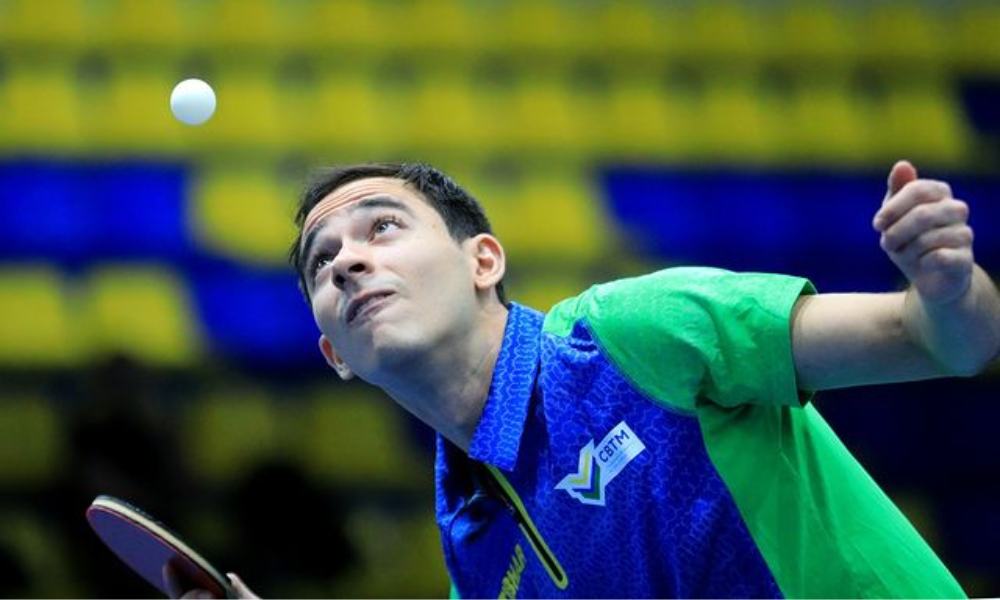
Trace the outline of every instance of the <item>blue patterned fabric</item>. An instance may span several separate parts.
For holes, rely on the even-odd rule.
[[[493,597],[514,591],[518,597],[781,597],[781,592],[749,534],[728,491],[707,456],[696,417],[666,410],[643,396],[610,363],[582,320],[566,338],[542,332],[544,315],[516,304],[512,305],[490,392],[467,456],[439,435],[436,469],[437,513],[447,564],[456,590],[463,597]],[[603,506],[584,503],[556,485],[580,469],[580,451],[591,442],[597,444],[622,422],[646,445],[606,486]],[[557,587],[510,513],[497,499],[485,492],[469,458],[500,467],[568,577],[566,589]],[[516,558],[521,551],[526,559],[522,566]]]

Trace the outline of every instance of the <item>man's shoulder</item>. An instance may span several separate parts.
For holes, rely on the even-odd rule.
[[[644,274],[617,279],[593,285],[579,294],[565,299],[555,304],[546,315],[544,330],[548,333],[567,335],[580,320],[597,321],[617,318],[623,315],[635,315],[674,296],[690,295],[700,289],[726,285],[728,279],[738,274],[721,269],[708,267],[679,266],[667,268]]]

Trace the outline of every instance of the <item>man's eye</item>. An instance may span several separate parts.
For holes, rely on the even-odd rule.
[[[372,230],[372,235],[378,235],[386,232],[394,228],[397,228],[401,225],[395,217],[380,217],[373,223]]]
[[[323,267],[332,262],[333,258],[330,256],[320,256],[313,261],[310,271],[312,276],[315,277]]]

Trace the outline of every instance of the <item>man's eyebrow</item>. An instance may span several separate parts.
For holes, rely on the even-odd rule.
[[[356,202],[348,208],[349,214],[353,214],[361,210],[365,210],[375,208],[389,208],[401,210],[406,213],[412,215],[413,211],[405,204],[392,196],[386,195],[375,195]],[[301,255],[304,257],[303,268],[307,267],[311,258],[311,253],[312,247],[318,235],[323,229],[323,225],[317,224],[307,235],[303,243]]]
[[[412,215],[412,210],[404,203],[392,196],[386,195],[376,195],[364,199],[354,204],[347,209],[352,214],[358,211],[371,208],[388,208],[399,209]]]

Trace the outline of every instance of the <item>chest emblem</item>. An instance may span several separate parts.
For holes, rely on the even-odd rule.
[[[645,445],[623,420],[609,432],[596,446],[592,439],[580,451],[577,472],[566,476],[556,485],[556,489],[564,490],[574,498],[587,505],[605,506],[605,487],[635,458],[645,450]]]

